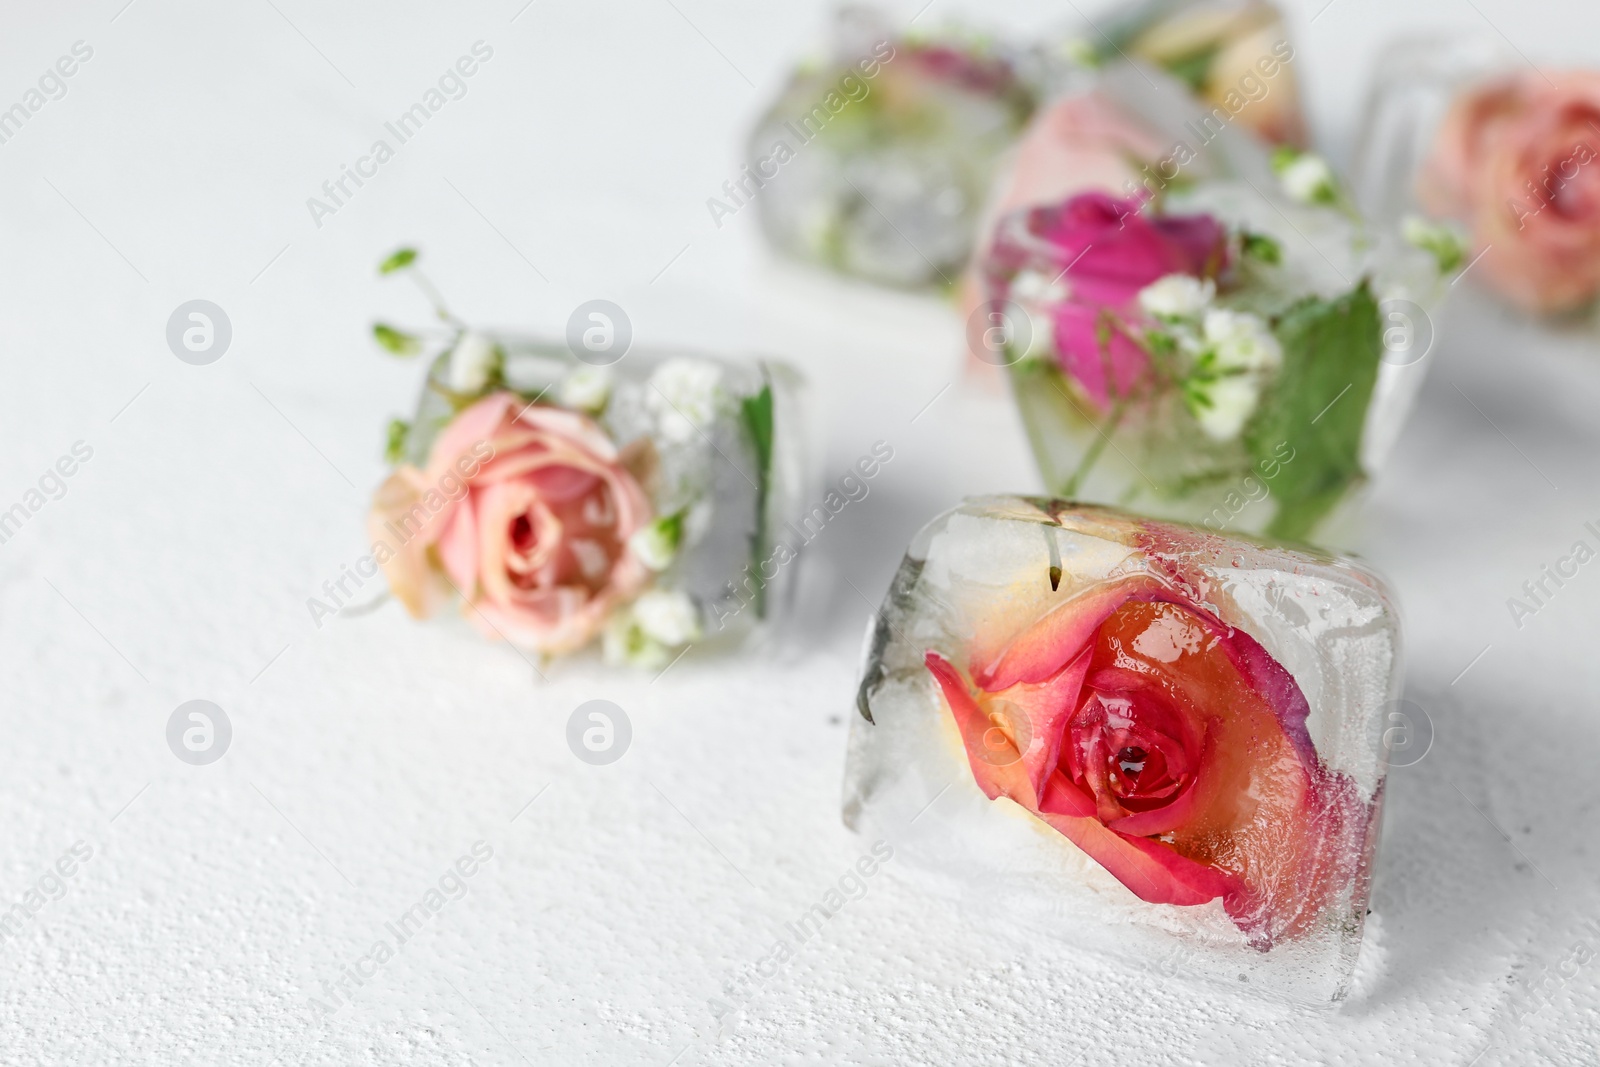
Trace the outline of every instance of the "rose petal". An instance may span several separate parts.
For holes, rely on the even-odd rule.
[[[1111,405],[1113,382],[1116,396],[1127,397],[1150,365],[1146,352],[1120,329],[1103,329],[1100,307],[1076,302],[1068,302],[1057,306],[1054,314],[1055,344],[1059,362],[1064,372],[1079,385],[1097,407],[1103,411]]]
[[[1037,683],[1053,676],[1087,647],[1100,624],[1117,608],[1131,599],[1147,599],[1166,593],[1166,588],[1149,575],[1137,575],[1129,578],[1096,586],[1063,602],[1012,642],[990,666],[974,670],[974,681],[983,691],[996,692],[1020,683]]]
[[[1117,831],[1161,832],[1172,851],[1203,865],[1225,871],[1234,881],[1225,906],[1240,927],[1267,944],[1300,931],[1302,923],[1320,912],[1347,880],[1339,877],[1337,857],[1351,850],[1344,828],[1358,819],[1362,806],[1349,779],[1330,773],[1317,757],[1304,726],[1308,705],[1295,682],[1250,636],[1238,630],[1217,632],[1214,620],[1171,603],[1128,602],[1101,626],[1090,678],[1103,666],[1135,671],[1186,704],[1204,721],[1206,739],[1194,783],[1177,805],[1117,821]],[[1209,631],[1214,639],[1176,645],[1142,639],[1157,620],[1182,612],[1183,624]]]
[[[477,588],[477,569],[479,550],[475,508],[469,504],[456,508],[439,537],[437,547],[441,563],[460,594],[469,598],[475,595]]]
[[[498,392],[483,398],[457,414],[435,439],[430,451],[428,467],[430,476],[435,480],[452,466],[458,458],[469,455],[491,441],[518,399],[513,394]]]
[[[517,421],[567,443],[604,463],[616,462],[617,456],[616,446],[592,419],[581,414],[552,406],[535,404],[524,408]]]
[[[443,595],[427,561],[427,550],[439,528],[438,518],[431,515],[421,500],[428,483],[422,472],[414,467],[402,466],[394,471],[376,491],[368,520],[368,533],[374,544],[388,547],[390,555],[380,563],[391,590],[414,618],[423,618],[432,613]]]
[[[1047,779],[1055,772],[1060,756],[1066,721],[1079,705],[1082,685],[1090,663],[1089,649],[1060,670],[1056,675],[1042,683],[1020,683],[988,696],[986,700],[1004,700],[1021,711],[1025,721],[1023,728],[1027,737],[1015,739],[1024,744],[1021,759],[1034,792],[1042,795]]]
[[[1006,795],[1031,810],[1035,806],[1036,798],[1021,757],[1014,745],[1008,748],[992,720],[978,707],[959,671],[935,651],[928,651],[925,656],[925,664],[937,683],[960,731],[976,783],[991,800]]]
[[[1236,892],[1236,881],[1225,872],[1187,859],[1160,842],[1116,832],[1092,817],[1082,818],[1040,811],[1039,817],[1064,835],[1116,878],[1140,899],[1152,903],[1180,905],[1199,905]]]

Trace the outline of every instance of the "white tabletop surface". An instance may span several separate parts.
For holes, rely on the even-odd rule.
[[[0,551],[0,815],[0,910],[52,893],[0,946],[0,1061],[10,1064],[1063,1064],[1580,1062],[1600,1043],[1600,854],[1587,821],[1600,818],[1600,564],[1589,565],[1519,629],[1505,602],[1600,521],[1600,352],[1592,339],[1522,326],[1473,293],[1450,320],[1416,414],[1373,498],[1362,552],[1393,578],[1408,616],[1408,696],[1430,712],[1436,741],[1422,763],[1393,772],[1371,920],[1354,996],[1334,1013],[1293,1010],[1078,955],[1055,938],[998,942],[893,867],[719,1023],[716,1002],[867,847],[839,824],[839,788],[859,634],[877,599],[916,527],[963,494],[1039,486],[1004,394],[962,375],[958,319],[944,304],[843,283],[772,262],[747,211],[716,229],[704,204],[737,169],[742,136],[796,54],[822,33],[823,5],[719,0],[372,2],[117,0],[49,5],[8,0],[0,14],[0,108],[82,40],[93,55],[0,151],[0,509],[18,501],[79,440],[93,455]],[[365,333],[373,317],[420,322],[424,309],[405,283],[374,275],[381,254],[412,241],[465,317],[555,333],[579,301],[602,296],[626,307],[641,343],[784,355],[817,383],[824,474],[837,474],[879,438],[897,457],[811,554],[796,643],[780,657],[741,662],[688,657],[655,683],[575,662],[539,683],[523,659],[456,624],[417,626],[393,606],[315,626],[305,601],[365,550],[362,520],[387,418],[409,405],[419,368],[384,357]],[[1496,27],[1529,57],[1600,60],[1600,13],[1589,5],[1480,0],[1297,0],[1289,5],[1318,135],[1335,161],[1347,158],[1368,68],[1390,34],[1429,26]],[[468,87],[319,228],[305,205],[478,40],[494,49]],[[329,1014],[313,1005],[479,840],[494,853],[424,928]],[[564,742],[568,714],[592,697],[616,701],[632,719],[632,748],[611,767],[581,764]],[[163,338],[172,309],[195,297],[217,302],[233,323],[230,350],[208,367],[178,362]],[[163,733],[172,710],[195,697],[217,702],[234,726],[228,754],[207,767],[175,760]],[[1021,31],[1081,22],[1071,4],[933,0],[923,19],[978,13]]]

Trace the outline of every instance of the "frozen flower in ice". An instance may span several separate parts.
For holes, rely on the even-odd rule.
[[[1049,335],[1062,372],[1077,385],[1097,410],[1109,410],[1113,396],[1128,396],[1147,369],[1149,356],[1124,329],[1107,330],[1107,310],[1120,317],[1133,310],[1142,289],[1172,274],[1211,277],[1227,265],[1227,233],[1221,221],[1209,215],[1158,215],[1139,197],[1120,199],[1102,192],[1081,193],[1057,205],[1020,212],[1013,216],[1022,234],[1002,231],[990,256],[998,262],[1028,254],[1027,247],[1046,248],[1049,263],[1070,287],[1070,299],[1042,309],[1052,321]]]
[[[574,369],[562,379],[557,391],[557,400],[563,406],[595,414],[603,411],[609,399],[612,385],[612,373],[605,367],[583,365]]]
[[[880,779],[868,785],[853,772],[849,796],[872,795],[936,765],[915,763],[905,778],[884,778],[891,737],[902,755],[938,750],[951,725],[957,729],[970,779],[988,799],[1032,814],[1045,834],[1058,833],[1145,902],[1182,908],[1216,902],[1259,953],[1282,941],[1316,941],[1340,915],[1359,924],[1382,778],[1376,750],[1367,771],[1381,784],[1360,787],[1347,769],[1326,759],[1307,731],[1307,689],[1324,701],[1297,641],[1332,665],[1338,656],[1308,634],[1264,646],[1228,597],[1210,597],[1214,562],[1254,550],[1243,544],[1219,551],[1210,532],[1126,519],[1097,508],[1085,522],[1103,542],[1117,560],[1148,552],[1133,575],[1097,562],[1074,574],[1077,552],[1065,557],[1061,596],[1024,602],[1007,595],[1008,563],[976,574],[969,587],[928,589],[933,564],[896,588],[917,589],[892,607],[919,638],[891,648],[907,664],[918,651],[939,692],[930,709],[925,690],[893,710],[887,674],[875,649],[863,688],[875,720],[857,722],[851,742],[874,747],[865,762]],[[928,558],[939,567],[971,547],[957,538],[999,540],[1002,522],[974,517],[972,525],[940,524]],[[1283,553],[1284,580],[1302,572],[1304,557]],[[1073,505],[1052,500],[1049,515],[1072,514]],[[985,833],[974,828],[969,838],[949,837],[953,849]],[[1003,521],[1020,525],[1023,503]]]
[[[1215,352],[1218,366],[1227,370],[1239,369],[1252,371],[1276,368],[1281,363],[1282,355],[1281,345],[1263,319],[1255,314],[1212,308],[1206,312],[1203,329],[1205,341]]]
[[[1600,218],[1594,128],[1600,116],[1600,72],[1577,70],[1533,70],[1480,79],[1456,95],[1432,139],[1428,157],[1417,178],[1420,203],[1429,214],[1461,223],[1471,232],[1472,254],[1484,257],[1476,276],[1521,308],[1538,314],[1579,310],[1600,295]]]
[[[1177,319],[1196,315],[1212,302],[1216,289],[1215,283],[1211,278],[1202,279],[1185,273],[1173,273],[1162,277],[1142,289],[1138,295],[1139,305],[1146,313],[1160,318]]]
[[[691,597],[682,591],[657,589],[645,592],[633,604],[633,616],[638,625],[648,637],[668,647],[682,646],[698,639],[702,633],[699,610]]]
[[[448,368],[448,383],[451,390],[456,393],[474,395],[480,393],[487,387],[500,360],[498,348],[488,336],[472,331],[465,331],[460,336],[451,352]]]
[[[667,441],[680,444],[692,441],[707,429],[715,418],[724,398],[721,380],[723,371],[717,364],[704,360],[685,358],[673,358],[662,364],[651,376],[645,402],[656,417],[661,434]]]
[[[1297,153],[1292,150],[1281,150],[1274,160],[1274,165],[1284,189],[1290,197],[1302,203],[1333,204],[1338,198],[1336,179],[1330,166],[1318,155],[1311,153]]]
[[[652,569],[659,572],[666,569],[676,556],[683,536],[684,512],[680,511],[670,515],[656,519],[636,532],[630,539],[629,548],[635,557]]]

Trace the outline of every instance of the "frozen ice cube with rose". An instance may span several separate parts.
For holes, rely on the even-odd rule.
[[[1025,138],[1024,160],[1059,142],[1063,166],[1046,168],[1048,180],[998,220],[981,266],[983,295],[968,321],[989,328],[968,333],[978,357],[1008,368],[1017,403],[1048,490],[1065,497],[1103,502],[1210,527],[1297,541],[1347,539],[1360,489],[1383,465],[1427,368],[1433,333],[1429,310],[1443,298],[1445,275],[1461,264],[1440,259],[1397,226],[1377,226],[1362,218],[1324,160],[1288,147],[1273,154],[1241,128],[1214,126],[1181,92],[1147,83],[1161,76],[1124,65],[1104,70],[1093,86],[1052,106]]]
[[[958,277],[970,254],[980,212],[999,163],[1035,105],[1037,87],[1029,81],[1024,54],[988,36],[960,30],[907,34],[877,13],[860,7],[840,11],[829,58],[801,65],[755,127],[747,146],[747,167],[707,204],[717,223],[754,201],[771,244],[793,257],[886,284],[908,287],[947,284]]]
[[[377,340],[399,356],[434,350],[412,418],[389,426],[391,472],[375,493],[368,523],[373,558],[395,596],[414,617],[428,617],[453,604],[482,634],[548,658],[599,645],[608,660],[660,672],[693,645],[732,647],[769,633],[793,589],[794,567],[776,565],[777,534],[796,513],[806,472],[800,377],[780,361],[723,359],[700,353],[634,350],[624,311],[603,301],[579,306],[566,343],[476,329],[449,313],[407,248],[386,261],[383,272],[409,271],[433,302],[445,327],[430,335],[378,325]]]
[[[1353,560],[1262,544],[1056,499],[973,498],[929,524],[912,545],[870,629],[843,793],[846,823],[892,841],[980,927],[1024,942],[1059,939],[1183,976],[1223,981],[1299,1002],[1327,1003],[1345,996],[1362,938],[1385,779],[1384,715],[1400,681],[1399,623],[1383,580]]]

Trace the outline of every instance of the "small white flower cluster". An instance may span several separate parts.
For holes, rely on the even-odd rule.
[[[1216,290],[1213,279],[1202,279],[1186,274],[1179,273],[1166,275],[1141,290],[1138,299],[1141,309],[1158,319],[1179,320],[1197,316],[1213,302]]]
[[[1179,273],[1158,279],[1139,293],[1139,305],[1160,324],[1145,331],[1147,343],[1182,357],[1186,361],[1181,386],[1185,402],[1204,434],[1221,442],[1235,438],[1258,405],[1265,377],[1282,364],[1282,347],[1265,320],[1256,314],[1215,307],[1215,283]]]
[[[653,589],[643,593],[630,605],[613,614],[602,636],[602,649],[606,661],[646,669],[662,669],[673,660],[674,650],[698,640],[703,634],[699,608],[688,594],[677,590]]]
[[[461,333],[450,354],[447,376],[448,386],[455,393],[475,396],[485,389],[502,361],[500,349],[490,337],[467,329]]]
[[[711,361],[679,357],[665,361],[651,374],[642,391],[643,405],[655,427],[658,446],[672,455],[682,449],[697,449],[713,430],[714,423],[733,403],[723,381],[723,367]],[[679,649],[703,637],[701,611],[694,598],[682,590],[658,587],[648,590],[612,616],[601,638],[606,661],[659,671],[671,662]],[[685,546],[702,536],[709,519],[709,501],[689,489],[690,502],[671,514],[657,517],[629,538],[629,552],[656,573],[669,570]],[[573,401],[591,398],[592,411],[603,408],[610,386],[608,376],[595,386],[597,368],[579,368],[563,382],[561,403],[583,407]]]
[[[729,401],[722,380],[723,371],[719,365],[710,361],[680,357],[667,360],[653,372],[646,387],[645,404],[655,419],[662,437],[670,444],[686,444],[700,439]]]
[[[1313,153],[1296,151],[1292,149],[1281,149],[1272,162],[1282,187],[1288,196],[1299,203],[1332,205],[1338,202],[1340,195],[1337,179],[1331,167],[1323,158]]]
[[[580,365],[566,374],[558,384],[556,399],[560,405],[595,416],[603,412],[610,398],[612,387],[612,374],[610,370],[601,366]]]
[[[683,516],[680,512],[670,516],[659,517],[637,531],[629,540],[628,547],[632,554],[653,571],[661,572],[667,569],[676,557],[682,540],[683,526]]]
[[[1440,274],[1447,275],[1457,270],[1466,259],[1469,251],[1469,240],[1455,225],[1448,222],[1435,222],[1416,215],[1408,215],[1402,221],[1402,236],[1405,241],[1433,256]]]

